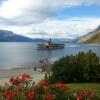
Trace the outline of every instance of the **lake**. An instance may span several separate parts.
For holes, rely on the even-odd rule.
[[[90,50],[91,50],[97,54],[97,56],[99,56],[100,58],[100,45],[96,45],[82,44],[67,44],[66,42],[65,47],[64,49],[48,50],[37,50],[37,46],[36,43],[32,42],[0,42],[0,68],[7,68],[7,69],[11,68],[22,67],[30,67],[37,66],[40,60],[47,58],[52,62],[64,56],[74,54],[74,55],[78,53],[79,51],[83,51],[86,52]]]

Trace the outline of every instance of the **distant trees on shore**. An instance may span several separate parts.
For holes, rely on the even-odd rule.
[[[100,82],[100,68],[99,57],[97,57],[95,53],[91,51],[85,53],[84,52],[80,52],[76,55],[72,55],[64,57],[55,62],[52,67],[52,74],[49,78],[48,81],[52,83],[58,82],[71,83],[81,83],[90,82],[88,83],[93,82]]]

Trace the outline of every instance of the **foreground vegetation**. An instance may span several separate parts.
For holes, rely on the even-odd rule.
[[[100,84],[98,83],[72,83],[74,84],[69,84],[70,90],[72,92],[82,90],[89,90],[95,93],[97,97],[98,96],[100,99]],[[95,98],[94,100],[96,100]]]
[[[0,86],[0,100],[100,100],[100,95],[97,93],[100,93],[100,86],[97,84],[68,84],[70,85],[66,84],[66,85],[62,83],[49,84],[48,82],[42,81],[41,81],[37,84],[35,84],[30,75],[31,74],[24,74],[18,77],[11,77],[9,81],[10,82],[5,83],[5,85],[4,86]],[[88,86],[92,85],[90,86],[93,86],[89,88]]]
[[[45,80],[40,81],[38,84],[35,84],[31,75],[26,73],[18,77],[11,77],[8,82],[5,83],[4,86],[0,86],[0,100],[100,100],[100,66],[99,59],[96,55],[96,54],[90,51],[86,53],[82,52],[79,53],[79,54],[72,56],[74,55],[64,57],[57,61],[53,64],[50,76],[45,77]]]
[[[52,75],[48,78],[48,82],[53,83],[59,82],[68,83],[99,83],[100,81],[100,68],[99,57],[95,56],[97,55],[91,51],[90,51],[86,53],[82,52],[80,52],[76,55],[67,56],[60,59],[53,64],[52,69]]]

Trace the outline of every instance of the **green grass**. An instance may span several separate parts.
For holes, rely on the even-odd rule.
[[[71,91],[84,90],[88,90],[93,91],[96,95],[97,96],[100,98],[100,83],[79,83],[75,84],[68,84],[68,86],[69,86]]]

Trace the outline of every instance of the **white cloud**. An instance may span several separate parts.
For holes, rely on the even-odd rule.
[[[42,30],[42,32],[51,33],[52,37],[73,37],[78,36],[82,34],[82,35],[96,28],[100,23],[100,18],[73,18],[62,20],[60,20],[54,19],[54,17],[58,11],[64,8],[65,7],[69,7],[83,5],[88,5],[95,4],[100,5],[100,1],[98,0],[7,0],[3,2],[0,7],[0,26],[1,28],[11,30],[17,33],[18,34],[25,35],[31,37],[41,37],[41,34],[39,34]],[[33,33],[35,34],[31,34],[31,32]],[[58,35],[59,34],[61,35]]]
[[[23,17],[24,19],[26,18],[30,18],[30,16],[32,20],[32,17],[34,21],[40,19],[38,20],[42,19],[41,20],[46,18],[49,17],[53,16],[54,13],[56,13],[56,11],[64,7],[78,6],[79,5],[86,4],[84,5],[91,4],[100,4],[100,1],[96,0],[7,0],[3,2],[0,8],[0,16],[2,17],[11,19],[12,18],[18,18],[17,20],[21,18],[19,17]]]
[[[46,32],[51,34],[52,37],[61,37],[66,38],[75,36],[73,37],[75,37],[83,35],[91,31],[97,27],[100,23],[100,18],[70,18],[72,19],[68,19],[61,21],[63,20],[47,20],[44,22],[40,24],[35,25],[34,27],[40,29],[38,30],[46,31]]]
[[[50,36],[54,38],[61,38],[59,37],[66,38],[71,38],[81,36],[93,30],[98,27],[99,24],[100,26],[100,18],[70,18],[72,19],[68,19],[61,21],[63,20],[51,19],[53,20],[48,19],[50,20],[45,20],[44,22],[30,25],[26,26],[8,26],[10,27],[6,26],[7,27],[1,26],[2,29],[6,29],[14,31],[15,33],[23,35],[34,38],[35,37],[42,37],[44,36],[40,34],[43,33],[43,34],[46,33],[45,37],[50,37]]]

